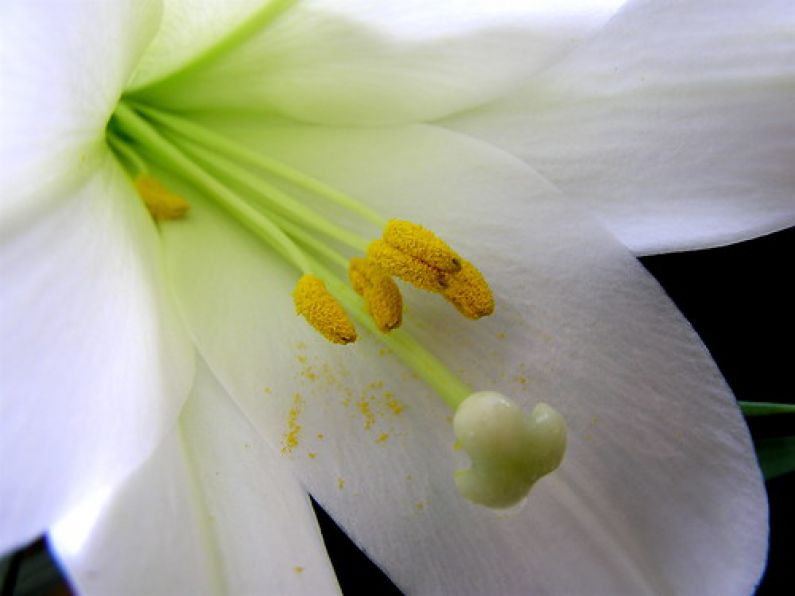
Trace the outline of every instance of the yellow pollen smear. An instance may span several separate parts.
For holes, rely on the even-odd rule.
[[[469,318],[476,319],[493,314],[495,303],[490,287],[479,270],[466,260],[461,260],[462,270],[449,278],[448,285],[441,293],[444,297],[454,305],[460,313]]]
[[[435,269],[448,273],[455,273],[461,269],[461,259],[448,245],[429,230],[417,224],[401,220],[391,220],[386,223],[382,236],[382,240],[394,248],[426,264]]]
[[[297,313],[304,317],[311,326],[332,343],[347,344],[355,341],[357,337],[355,328],[340,304],[326,288],[322,280],[312,275],[303,275],[299,280],[294,291],[293,295]]]
[[[184,216],[190,208],[190,204],[184,199],[166,188],[155,178],[147,174],[141,174],[136,177],[134,184],[137,191],[153,218],[157,220],[169,220],[178,219]]]
[[[392,278],[381,270],[375,263],[363,258],[355,258],[350,261],[349,268],[349,276],[353,289],[362,296],[375,323],[382,332],[388,332],[400,326],[402,319],[402,298],[398,287]]]

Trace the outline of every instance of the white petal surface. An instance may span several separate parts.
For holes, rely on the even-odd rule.
[[[572,198],[588,206],[633,252],[646,253],[707,247],[745,239],[795,224],[795,112],[795,5],[790,0],[661,2],[635,2],[562,62],[532,80],[514,97],[446,123],[517,154]]]
[[[104,154],[99,150],[106,123],[141,53],[156,31],[160,13],[160,2],[155,0],[38,0],[0,3],[0,175],[0,188],[4,189],[0,210],[3,226],[10,225],[10,220],[32,216],[51,206],[52,200],[62,196],[65,189],[83,184]]]
[[[164,286],[157,234],[148,213],[115,162],[108,153],[93,176],[75,191],[54,196],[52,212],[20,229],[5,230],[0,245],[0,364],[0,468],[3,472],[0,484],[0,552],[27,542],[43,532],[51,522],[88,495],[116,483],[144,460],[172,425],[189,390],[193,372],[193,351]]]
[[[336,580],[326,554],[309,499],[282,461],[254,430],[205,366],[200,364],[192,394],[178,424],[150,459],[99,507],[85,515],[80,507],[55,525],[50,534],[51,543],[81,594],[149,595],[198,594],[329,594],[338,592]]]
[[[501,514],[469,504],[456,493],[451,472],[465,463],[454,449],[449,410],[386,350],[366,334],[354,346],[330,346],[294,314],[290,293],[297,276],[234,224],[221,219],[197,197],[191,220],[165,229],[164,240],[178,298],[202,354],[254,425],[283,452],[314,496],[404,590],[414,593],[721,594],[748,593],[762,570],[766,547],[766,501],[747,432],[731,395],[697,337],[641,266],[615,241],[563,201],[541,178],[513,158],[463,137],[428,128],[351,132],[321,129],[255,131],[245,122],[235,133],[364,198],[390,216],[407,217],[432,227],[484,270],[497,295],[497,314],[474,324],[435,297],[408,290],[407,327],[475,389],[494,389],[515,397],[526,407],[543,400],[561,411],[570,425],[570,447],[561,471],[539,483],[522,510]]]
[[[367,124],[436,118],[493,99],[564,53],[605,22],[624,0],[579,0],[552,4],[503,0],[486,3],[464,2],[460,0],[381,2],[362,0],[316,0],[297,3],[243,46],[195,72],[168,82],[161,75],[201,53],[209,41],[224,39],[222,33],[234,21],[244,22],[262,2],[233,2],[229,11],[225,2],[192,1],[167,4],[165,24],[144,62],[135,86],[161,80],[159,87],[142,92],[144,99],[179,109],[220,109],[253,110],[315,122]]]

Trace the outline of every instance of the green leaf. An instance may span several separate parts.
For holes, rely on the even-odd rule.
[[[760,402],[738,401],[740,407],[744,416],[763,416],[779,414],[795,413],[795,404],[790,404],[766,402]]]
[[[765,479],[768,480],[795,471],[795,436],[759,440],[756,444],[757,456]]]

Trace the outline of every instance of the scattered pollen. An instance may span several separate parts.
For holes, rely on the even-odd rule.
[[[309,459],[316,459],[317,455],[317,453],[313,452],[309,452],[307,455]]]
[[[522,375],[518,375],[514,377],[514,380],[518,383],[523,385],[527,384],[528,381],[526,376]]]
[[[325,437],[323,433],[317,433],[317,435],[316,435],[319,440],[323,440]]]
[[[293,404],[288,413],[287,422],[288,428],[283,440],[282,454],[290,454],[298,445],[300,432],[302,428],[298,423],[298,419],[303,409],[303,401],[300,393],[295,393],[293,397]]]
[[[338,478],[338,480],[337,485],[339,490],[343,490],[345,485],[345,480],[342,478]]]
[[[156,179],[150,175],[141,174],[134,179],[134,186],[153,218],[157,220],[170,220],[182,218],[190,208],[190,204],[183,198],[167,189]]]
[[[304,567],[300,566],[295,566],[293,569],[296,574],[300,574],[303,573],[304,569]]]
[[[375,415],[372,410],[370,404],[365,398],[357,402],[357,407],[362,416],[364,420],[364,429],[369,430],[374,424],[376,419]]]
[[[389,434],[387,433],[381,433],[375,441],[375,443],[385,443],[389,438]]]
[[[423,501],[419,501],[415,503],[415,509],[419,511],[421,511],[425,508],[425,504]]]
[[[386,400],[386,406],[394,415],[398,415],[404,411],[406,407],[401,401],[394,397],[394,394],[390,392],[385,392],[384,396]]]
[[[326,288],[322,280],[312,275],[303,275],[299,280],[294,291],[293,295],[297,313],[304,317],[311,326],[332,343],[345,344],[355,342],[357,335],[353,325],[341,305]]]

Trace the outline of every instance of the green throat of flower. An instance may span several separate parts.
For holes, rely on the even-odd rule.
[[[559,467],[566,446],[566,426],[561,416],[548,405],[538,404],[528,416],[509,398],[491,391],[475,392],[407,332],[398,329],[402,321],[403,300],[394,277],[444,298],[466,318],[477,319],[491,314],[495,308],[491,290],[479,270],[428,229],[407,221],[385,219],[358,200],[293,167],[255,151],[185,117],[133,99],[123,98],[113,113],[106,131],[107,143],[128,174],[154,219],[164,222],[190,216],[188,202],[151,175],[155,166],[177,177],[208,198],[248,230],[295,269],[297,281],[293,295],[297,313],[331,343],[348,344],[357,340],[356,324],[378,337],[455,411],[454,428],[457,440],[471,458],[471,468],[455,472],[455,482],[461,494],[473,502],[496,508],[512,506],[523,499],[538,479]],[[371,240],[327,218],[283,188],[294,188],[345,210],[354,229],[359,224],[375,224],[383,230],[381,237]],[[340,245],[352,255],[342,254]]]

